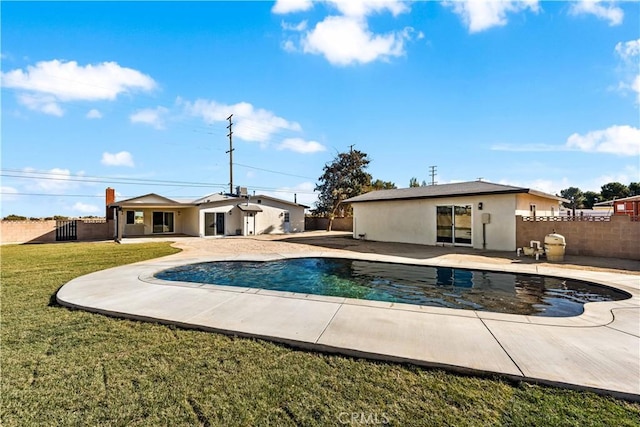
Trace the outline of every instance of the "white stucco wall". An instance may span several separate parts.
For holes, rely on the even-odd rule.
[[[262,211],[255,214],[255,227],[254,234],[279,234],[285,232],[284,225],[284,212],[288,210],[290,217],[290,232],[297,232],[304,231],[304,208],[302,207],[280,202],[266,198],[252,197],[249,203],[259,206]],[[205,224],[205,213],[217,213],[221,212],[225,213],[225,235],[236,235],[238,229],[242,232],[246,232],[246,214],[237,207],[238,199],[208,204],[200,206],[199,211],[198,226],[199,228],[198,235],[204,236]],[[251,223],[249,230],[253,229],[254,218],[248,218]]]
[[[284,224],[284,212],[289,212],[289,232],[300,232],[304,231],[304,208],[302,207],[280,202],[265,198],[256,197],[251,199],[251,202],[259,205],[263,211],[259,213],[256,218],[256,234],[274,234],[285,233]]]
[[[359,234],[366,234],[367,240],[411,243],[429,245],[442,245],[436,242],[436,207],[450,205],[472,205],[472,246],[479,249],[483,248],[483,240],[482,213],[490,213],[490,223],[486,225],[486,249],[511,251],[516,249],[515,223],[516,195],[512,194],[493,195],[427,199],[384,201],[357,203],[353,204],[354,220],[354,238],[359,238]],[[482,201],[483,209],[479,210],[478,205]]]

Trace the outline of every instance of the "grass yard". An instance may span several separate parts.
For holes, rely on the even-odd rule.
[[[576,425],[638,426],[640,418],[640,405],[593,394],[526,384],[514,384],[499,379],[467,377],[436,370],[301,351],[268,342],[119,319],[64,308],[55,303],[55,291],[70,279],[94,271],[177,252],[166,243],[119,245],[108,243],[72,243],[68,244],[1,246],[2,425],[172,425],[234,426],[239,425],[334,425],[351,421],[363,424],[416,425]]]

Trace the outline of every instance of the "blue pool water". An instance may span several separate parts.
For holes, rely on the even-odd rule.
[[[259,262],[238,261],[201,263],[181,266],[162,271],[154,275],[159,279],[293,292],[442,307],[550,317],[573,316],[582,314],[584,303],[628,299],[629,295],[621,291],[576,280],[496,272],[375,262],[330,258],[299,258],[275,261]]]

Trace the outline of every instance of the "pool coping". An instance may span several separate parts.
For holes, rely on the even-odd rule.
[[[466,261],[462,263],[430,259],[423,260],[370,253],[343,253],[319,251],[306,253],[246,254],[214,256],[191,256],[180,254],[96,272],[71,280],[58,291],[56,298],[61,305],[128,319],[157,322],[221,333],[271,340],[306,349],[440,368],[481,375],[500,375],[508,378],[608,394],[640,402],[640,277],[629,274],[565,269],[533,264],[493,264]],[[582,280],[622,290],[632,295],[627,300],[586,304],[582,315],[571,317],[541,317],[423,306],[247,288],[166,281],[152,276],[159,271],[179,265],[215,261],[264,261],[311,257],[326,257],[531,274]]]

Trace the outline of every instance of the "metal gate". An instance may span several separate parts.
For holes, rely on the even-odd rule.
[[[56,241],[73,241],[77,240],[77,220],[58,220],[56,223]]]

